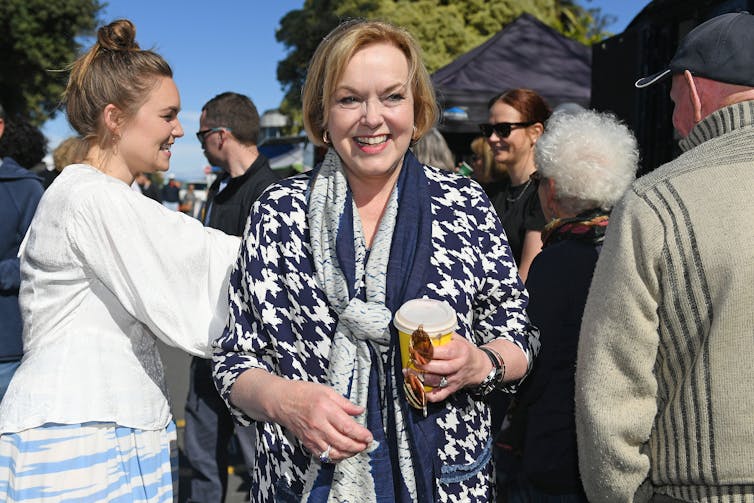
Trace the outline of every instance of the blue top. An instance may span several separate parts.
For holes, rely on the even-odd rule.
[[[0,361],[20,360],[23,352],[22,345],[22,334],[23,326],[18,301],[20,278],[19,260],[17,256],[20,245],[30,224],[43,193],[42,179],[22,167],[11,158],[4,158],[0,164]]]

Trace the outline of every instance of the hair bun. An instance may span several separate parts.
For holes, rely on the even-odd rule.
[[[120,19],[98,29],[98,43],[104,49],[112,51],[122,51],[139,50],[139,45],[135,42],[136,29],[133,23],[126,19]]]

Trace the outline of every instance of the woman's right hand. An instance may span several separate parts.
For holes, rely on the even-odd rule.
[[[287,380],[285,384],[285,392],[278,396],[279,402],[275,414],[277,422],[292,432],[316,458],[330,446],[329,458],[334,462],[348,458],[364,450],[371,444],[373,437],[370,431],[356,422],[353,417],[363,413],[365,409],[354,404],[326,385],[305,381],[297,381]]]
[[[334,462],[348,458],[366,449],[372,443],[373,437],[370,431],[356,422],[354,417],[364,413],[364,408],[355,405],[328,386],[314,382],[286,379],[272,374],[262,369],[249,369],[241,374],[231,388],[230,401],[256,420],[275,422],[286,428],[296,436],[313,456],[318,457],[330,446],[329,458]]]

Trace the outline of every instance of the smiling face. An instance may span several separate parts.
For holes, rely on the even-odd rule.
[[[502,138],[495,132],[486,140],[492,149],[495,161],[504,165],[510,170],[516,166],[533,158],[533,145],[536,138],[532,136],[532,131],[531,127],[514,127],[507,138]],[[493,124],[506,122],[511,123],[524,122],[521,113],[511,106],[498,100],[490,109],[488,123]]]
[[[327,128],[332,145],[343,160],[349,181],[375,182],[382,183],[397,176],[404,155],[412,139],[414,119],[412,92],[408,84],[409,72],[408,61],[402,52],[393,45],[379,43],[364,47],[355,53],[346,66],[342,77],[335,87],[334,95],[330,98]]]
[[[167,171],[170,166],[171,148],[176,138],[183,136],[183,129],[177,117],[180,107],[180,100],[177,88],[173,80],[167,77],[159,77],[146,102],[141,106],[133,117],[124,124],[120,131],[120,139],[117,143],[117,154],[121,159],[130,173],[134,176],[141,172]]]

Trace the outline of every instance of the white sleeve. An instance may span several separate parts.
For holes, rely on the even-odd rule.
[[[99,191],[82,196],[74,205],[67,231],[74,249],[85,268],[108,288],[127,311],[167,344],[180,348],[192,354],[207,357],[211,356],[210,343],[221,334],[227,319],[228,309],[227,297],[229,272],[238,254],[240,239],[203,226],[197,220],[166,208],[124,186],[107,184]]]

